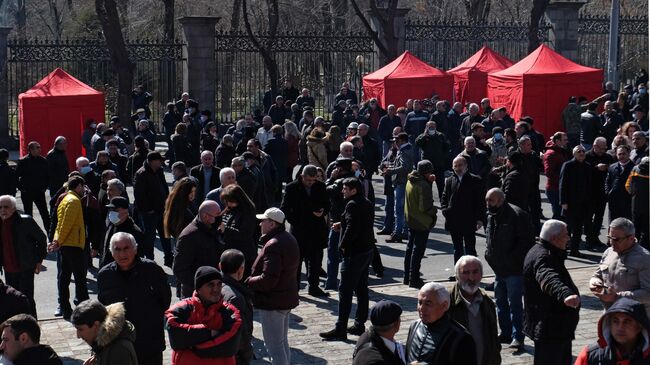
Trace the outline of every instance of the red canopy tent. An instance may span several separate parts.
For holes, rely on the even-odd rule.
[[[453,77],[445,72],[428,65],[407,51],[393,61],[380,69],[363,77],[363,89],[364,99],[377,98],[379,105],[385,108],[389,104],[400,106],[405,105],[407,99],[414,99],[429,98],[434,94],[438,94],[441,100],[452,100]]]
[[[19,124],[20,152],[22,157],[28,153],[27,146],[30,141],[38,141],[44,152],[52,148],[56,136],[64,136],[67,140],[67,155],[70,167],[74,168],[76,158],[83,155],[81,137],[85,121],[92,119],[98,121],[103,121],[105,117],[104,97],[103,93],[95,90],[59,68],[57,68],[26,92],[19,95]]]
[[[526,115],[531,116],[534,120],[536,129],[548,137],[557,131],[562,129],[561,113],[566,106],[570,96],[583,96],[590,100],[602,94],[603,70],[583,66],[575,63],[560,55],[545,45],[541,46],[519,62],[504,70],[488,74],[488,96],[493,107],[505,106],[515,120]]]
[[[481,99],[487,96],[487,79],[488,73],[502,70],[512,66],[513,62],[507,58],[499,54],[487,46],[483,46],[482,48],[468,59],[456,67],[447,71],[454,76],[454,83],[455,101],[460,102],[464,105],[469,102],[479,103]]]

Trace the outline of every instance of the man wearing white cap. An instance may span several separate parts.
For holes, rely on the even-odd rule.
[[[273,365],[283,364],[290,364],[290,350],[288,342],[288,320],[290,311],[298,305],[299,299],[297,281],[297,277],[300,253],[296,239],[285,229],[285,215],[279,208],[269,208],[262,214],[255,215],[260,221],[261,233],[260,242],[263,246],[252,266],[252,274],[245,282],[254,293],[253,305],[260,314],[260,318],[265,346],[271,357]]]

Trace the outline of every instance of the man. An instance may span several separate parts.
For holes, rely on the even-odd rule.
[[[253,303],[260,315],[264,344],[271,358],[273,365],[290,364],[291,360],[290,348],[288,342],[289,314],[299,303],[299,299],[296,276],[300,258],[300,251],[295,238],[285,230],[285,215],[279,208],[269,208],[262,214],[255,215],[260,221],[261,232],[260,243],[263,246],[253,264],[251,276],[244,282],[254,293]]]
[[[569,138],[567,134],[563,132],[556,132],[546,144],[547,149],[544,153],[543,158],[544,173],[548,179],[545,186],[546,194],[553,212],[552,219],[560,219],[561,215],[560,194],[560,173],[563,165],[569,158],[569,154],[566,147],[569,143]]]
[[[462,138],[467,137],[472,135],[472,126],[476,123],[481,123],[484,118],[479,114],[480,109],[478,104],[474,103],[471,103],[468,108],[469,114],[463,120],[460,129],[460,134]]]
[[[409,238],[404,259],[404,276],[403,283],[411,287],[420,288],[424,283],[420,276],[420,270],[421,262],[426,248],[426,244],[430,230],[435,226],[437,211],[433,204],[432,188],[432,183],[435,178],[433,165],[427,160],[423,160],[417,163],[417,169],[408,175],[408,181],[406,185],[405,207],[404,211],[407,225],[409,228]]]
[[[300,250],[300,261],[297,274],[298,286],[300,282],[300,273],[303,261],[305,262],[309,286],[308,295],[319,297],[329,296],[326,292],[319,288],[319,277],[322,269],[321,265],[323,258],[323,250],[327,245],[327,238],[328,230],[325,218],[329,212],[330,206],[325,184],[317,179],[317,168],[312,165],[306,165],[303,169],[301,175],[287,185],[280,209],[282,210],[291,226],[290,231],[298,243]]]
[[[67,180],[70,171],[68,161],[66,154],[67,142],[66,138],[62,136],[58,136],[55,140],[53,148],[47,154],[46,158],[48,165],[47,171],[48,183],[48,187],[50,194],[52,198]]]
[[[275,205],[275,195],[277,187],[278,175],[276,167],[272,159],[268,154],[261,150],[262,146],[258,140],[252,139],[247,142],[246,147],[249,156],[251,153],[253,158],[251,158],[245,153],[241,155],[246,158],[250,165],[250,166],[257,165],[264,179],[264,194],[266,198],[266,201],[270,206]]]
[[[136,136],[142,136],[148,143],[150,149],[155,151],[155,145],[157,138],[155,133],[151,130],[150,126],[150,122],[146,119],[142,119],[137,122],[137,129]]]
[[[338,230],[340,234],[339,250],[342,256],[341,273],[341,280],[339,288],[338,318],[334,329],[320,334],[325,340],[347,340],[347,333],[360,336],[365,330],[365,325],[368,315],[368,268],[372,259],[375,239],[373,230],[374,212],[373,204],[364,197],[361,182],[356,178],[346,178],[342,183],[342,193],[345,200],[345,208],[340,222],[334,224],[333,229]],[[348,319],[351,309],[353,291],[357,298],[357,308],[353,326],[347,327]]]
[[[21,198],[23,205],[23,210],[25,214],[32,216],[33,208],[33,204],[35,204],[41,216],[45,229],[50,228],[50,217],[45,198],[45,193],[48,183],[48,163],[46,159],[41,156],[41,147],[39,143],[33,141],[28,144],[28,154],[19,160],[17,164],[16,171],[17,186],[21,193]]]
[[[459,102],[455,102],[452,107],[448,113],[448,130],[446,136],[449,141],[450,145],[450,152],[452,156],[457,155],[461,150],[460,144],[461,136],[461,131],[463,120],[463,105]]]
[[[351,100],[351,104],[357,104],[357,96],[354,90],[350,90],[348,82],[343,82],[341,89],[340,87],[340,91],[335,97],[335,102]]]
[[[599,134],[600,119],[596,112],[598,107],[598,103],[592,102],[588,104],[587,111],[581,114],[580,121],[581,128],[580,129],[580,144],[582,144],[585,149],[591,149],[594,140]]]
[[[451,318],[466,328],[474,340],[476,351],[477,365],[496,365],[501,364],[501,346],[498,339],[497,328],[496,307],[489,295],[480,287],[483,271],[482,262],[476,256],[464,255],[456,262],[455,267],[457,282],[451,290],[450,295],[451,302],[448,312]]]
[[[19,314],[27,314],[34,315],[35,313],[32,309],[30,301],[25,295],[11,286],[5,284],[0,278],[0,323],[1,323],[13,316]]]
[[[127,199],[121,196],[117,196],[112,198],[106,207],[108,210],[108,216],[107,216],[109,223],[106,230],[102,247],[102,258],[100,264],[100,268],[105,266],[114,261],[113,257],[110,250],[112,237],[119,232],[127,233],[135,237],[136,242],[144,240],[144,235],[142,231],[129,214],[129,204]],[[143,255],[138,256],[143,257]]]
[[[382,117],[379,122],[378,133],[377,132],[378,138],[381,144],[382,158],[385,157],[391,148],[393,143],[390,141],[393,137],[392,131],[393,131],[395,127],[401,127],[401,123],[400,119],[396,114],[396,109],[395,105],[391,104],[387,108],[387,114]]]
[[[586,161],[591,165],[592,169],[591,177],[592,181],[591,187],[589,194],[591,200],[590,209],[588,213],[588,226],[586,231],[587,244],[592,247],[605,246],[599,239],[600,231],[607,202],[607,198],[604,187],[609,166],[616,161],[607,151],[607,146],[605,138],[601,137],[595,139],[591,150],[586,153]]]
[[[393,185],[395,200],[395,223],[393,231],[390,237],[386,242],[393,243],[401,243],[403,238],[407,236],[404,215],[404,209],[405,193],[408,174],[412,171],[414,164],[414,153],[412,145],[409,141],[410,137],[407,133],[400,133],[397,137],[396,142],[398,150],[393,167],[384,167],[380,176],[389,176]]]
[[[524,210],[528,210],[528,200],[530,183],[529,182],[529,177],[523,167],[524,161],[523,154],[516,150],[508,153],[505,167],[506,169],[503,174],[501,188],[505,195],[507,203],[512,204]]]
[[[112,139],[107,142],[106,148],[109,156],[110,162],[117,166],[117,170],[115,171],[120,179],[124,180],[125,183],[131,183],[126,169],[128,162],[128,157],[122,154],[119,148],[119,145],[117,141]]]
[[[487,98],[482,98],[480,102],[481,108],[483,112],[483,118],[488,118],[491,114],[493,110],[493,109],[490,104],[490,100]]]
[[[95,161],[91,162],[89,166],[97,175],[101,177],[104,171],[111,170],[116,173],[120,172],[119,171],[119,167],[115,163],[111,162],[110,157],[108,151],[102,150],[97,152]]]
[[[598,322],[598,341],[592,345],[586,346],[577,357],[575,365],[597,365],[609,363],[616,364],[646,364],[650,362],[650,351],[648,347],[647,335],[650,330],[650,323],[642,304],[629,298],[620,298],[603,314]]]
[[[632,211],[633,221],[635,225],[637,239],[642,247],[650,250],[649,239],[649,218],[648,214],[649,208],[648,204],[649,162],[648,156],[642,158],[640,163],[634,167],[626,183],[626,189],[632,197]]]
[[[453,174],[445,180],[445,186],[441,200],[441,207],[442,213],[445,218],[445,229],[450,233],[454,247],[454,263],[464,255],[476,256],[476,239],[475,232],[484,226],[485,218],[483,197],[484,185],[479,176],[467,172],[467,160],[461,156],[457,156],[452,163]]]
[[[370,320],[372,324],[369,330],[362,334],[357,341],[353,355],[353,365],[402,365],[406,364],[406,355],[404,346],[393,338],[400,329],[401,322],[400,317],[403,309],[396,303],[390,300],[381,300],[372,307],[370,314]]]
[[[485,184],[486,179],[490,171],[489,157],[486,152],[477,148],[476,138],[470,136],[469,137],[465,137],[464,142],[465,149],[458,155],[466,159],[469,172],[480,177]]]
[[[622,217],[632,219],[631,204],[631,197],[625,188],[625,184],[634,166],[629,157],[630,148],[626,145],[621,145],[615,149],[617,161],[609,166],[605,183],[605,192],[607,199],[609,210],[609,216],[610,222],[618,217]]]
[[[409,142],[414,144],[417,136],[422,133],[425,129],[426,124],[429,119],[429,115],[427,111],[422,110],[422,104],[421,100],[417,99],[413,101],[414,110],[408,113],[405,121],[403,127],[405,133],[407,133]]]
[[[165,272],[153,261],[137,257],[137,242],[133,235],[125,232],[117,232],[110,238],[110,252],[114,261],[101,269],[97,275],[98,295],[98,300],[105,305],[122,302],[126,311],[126,319],[135,326],[137,333],[134,345],[139,365],[162,365],[165,346],[163,320],[165,310],[169,307],[171,300],[171,293]]]
[[[4,275],[8,285],[13,287],[29,298],[31,313],[36,317],[36,308],[34,298],[34,274],[39,274],[42,260],[46,257],[46,245],[47,237],[31,216],[18,213],[16,206],[16,199],[8,195],[0,196],[0,270],[4,271]]]
[[[98,196],[101,184],[101,174],[96,171],[90,166],[90,162],[87,158],[83,157],[78,157],[75,162],[76,169],[80,174],[83,178],[86,186],[93,196],[96,197]]]
[[[608,145],[611,145],[615,136],[617,135],[619,129],[624,122],[622,117],[613,106],[614,102],[612,101],[605,101],[604,106],[604,111],[600,115],[599,134],[606,138]]]
[[[638,244],[635,237],[635,228],[632,222],[628,219],[620,217],[613,220],[609,225],[608,238],[611,246],[604,252],[599,265],[596,271],[590,280],[589,285],[590,289],[595,296],[599,298],[605,308],[609,308],[618,298],[627,297],[636,300],[645,305],[646,312],[650,314],[650,275],[650,252],[645,249]]]
[[[539,150],[534,148],[533,139],[527,136],[522,136],[518,141],[518,150],[523,156],[522,171],[527,176],[528,186],[528,192],[527,207],[521,207],[528,212],[531,220],[534,234],[537,235],[541,227],[540,221],[541,207],[541,197],[539,189],[540,179],[540,173],[543,169],[543,165]],[[543,138],[541,142],[543,147]]]
[[[642,158],[649,155],[649,149],[646,136],[644,132],[640,131],[633,132],[632,141],[634,147],[630,153],[630,159],[636,166],[640,163]]]
[[[77,336],[93,348],[93,354],[86,363],[101,365],[115,364],[134,365],[138,364],[137,358],[134,347],[134,343],[136,335],[135,329],[132,323],[126,320],[125,308],[121,302],[105,306],[95,299],[89,299],[79,304],[72,314],[71,321],[76,329]]]
[[[219,178],[220,170],[218,167],[214,166],[214,155],[212,151],[206,150],[201,153],[201,164],[197,166],[192,167],[190,171],[190,176],[194,177],[197,181],[197,185],[195,203],[198,206],[204,201],[208,193],[217,188],[220,184]]]
[[[275,104],[271,105],[267,112],[267,116],[271,118],[273,124],[282,125],[287,117],[288,113],[288,108],[284,106],[285,100],[281,95],[277,95],[275,99]]]
[[[406,349],[408,363],[463,365],[477,364],[476,347],[471,334],[462,326],[452,319],[448,312],[450,304],[450,294],[443,285],[435,282],[429,282],[422,287],[418,293],[417,310],[420,319],[410,325]]]
[[[221,185],[217,188],[209,192],[206,196],[206,200],[211,200],[217,202],[222,210],[224,207],[220,197],[221,193],[226,187],[230,185],[237,184],[236,175],[235,170],[229,167],[225,167],[219,170],[219,180]]]
[[[158,232],[164,253],[164,262],[165,266],[171,266],[173,260],[170,239],[165,237],[164,233],[163,220],[164,206],[169,192],[162,167],[163,159],[160,153],[156,151],[150,151],[147,156],[147,160],[143,165],[136,173],[134,179],[134,188],[135,208],[137,209],[142,221],[144,234],[144,240],[140,243],[142,256],[152,260],[154,259],[154,243],[156,236],[156,231]]]
[[[185,113],[186,107],[186,103],[189,99],[189,93],[184,91],[181,95],[181,97],[175,104],[176,113],[180,115],[181,116]]]
[[[242,156],[233,158],[231,164],[231,168],[235,171],[237,184],[241,187],[249,198],[254,202],[256,192],[257,188],[260,183],[252,173],[250,169],[246,165],[246,161]],[[259,208],[256,204],[256,212]]]
[[[416,138],[415,143],[420,151],[420,160],[428,160],[433,164],[434,170],[433,172],[437,178],[435,181],[437,186],[439,200],[441,199],[444,187],[444,174],[447,164],[447,157],[449,152],[450,146],[449,142],[444,134],[438,131],[436,121],[429,121],[426,125],[426,130]]]
[[[41,330],[35,318],[26,314],[19,314],[10,318],[0,325],[1,340],[0,347],[0,351],[5,358],[11,361],[15,365],[63,365],[62,361],[50,346],[40,344]]]
[[[193,274],[200,266],[209,266],[216,267],[223,249],[217,238],[218,232],[217,217],[221,215],[221,210],[216,202],[209,200],[205,200],[199,207],[197,216],[188,226],[184,228],[178,238],[175,255],[172,268],[174,273],[181,285],[182,296],[185,298],[191,297],[194,290]]]
[[[262,120],[262,126],[257,131],[255,138],[259,141],[264,149],[267,143],[272,137],[271,127],[272,127],[274,123],[270,116],[266,115]]]
[[[527,254],[524,263],[524,294],[526,306],[525,308],[524,333],[535,342],[534,365],[568,364],[572,361],[571,350],[571,345],[579,319],[580,299],[580,294],[565,265],[566,251],[569,238],[566,224],[558,220],[550,219],[545,222],[541,229],[539,243],[535,244]]]
[[[488,136],[492,136],[492,131],[495,127],[499,127],[503,128],[505,127],[502,119],[501,118],[501,112],[497,109],[493,109],[489,116],[484,119],[481,123],[484,127],[484,131]]]
[[[373,174],[377,173],[377,168],[381,160],[380,151],[380,147],[376,139],[369,135],[370,128],[366,123],[361,123],[358,130],[359,136],[362,140],[361,153],[362,157],[360,159],[363,164],[366,175],[364,176],[371,182]]]
[[[591,173],[592,167],[585,161],[586,153],[584,147],[578,145],[573,148],[573,159],[564,163],[560,173],[560,203],[562,208],[563,216],[566,217],[570,233],[570,250],[569,255],[576,257],[583,257],[579,250],[583,229],[588,226],[588,215],[592,198],[589,194],[591,187]]]
[[[495,294],[500,332],[499,339],[501,343],[510,343],[509,347],[521,351],[524,345],[522,292],[523,288],[523,263],[526,254],[534,242],[529,217],[525,211],[514,205],[505,202],[505,194],[501,189],[493,188],[488,191],[485,198],[488,211],[486,233],[486,250],[485,257],[495,274]]]
[[[59,305],[64,318],[69,320],[72,310],[69,301],[69,287],[71,278],[74,274],[75,284],[76,304],[88,299],[88,293],[86,281],[87,261],[84,251],[86,241],[84,219],[81,200],[85,187],[85,181],[80,176],[72,176],[67,183],[67,192],[61,201],[57,209],[57,223],[53,241],[48,246],[48,251],[59,250],[60,260],[59,266],[60,270],[57,280],[59,299]]]
[[[9,195],[14,196],[16,195],[17,185],[18,180],[16,174],[16,170],[14,166],[10,166],[8,161],[9,159],[9,152],[4,148],[0,148],[0,195]]]
[[[223,277],[223,282],[222,293],[224,302],[233,304],[239,311],[242,322],[240,329],[240,339],[238,351],[235,357],[238,365],[247,365],[252,361],[254,354],[252,343],[253,329],[253,294],[242,282],[244,276],[245,266],[245,258],[243,253],[236,249],[228,249],[222,253],[219,263],[219,269],[222,273]]]
[[[390,235],[393,231],[395,219],[394,210],[395,203],[394,190],[390,176],[384,175],[383,178],[383,193],[385,197],[384,211],[385,215],[382,228],[376,233],[379,235]],[[384,156],[378,168],[383,171],[384,167],[394,165],[396,156],[398,151],[398,147],[396,144],[396,137],[401,131],[401,127],[395,127],[393,130],[393,138],[390,139],[391,146],[388,152]]]
[[[297,103],[300,109],[300,110],[304,110],[305,107],[311,107],[312,109],[315,108],[315,103],[314,99],[310,94],[310,90],[304,87],[301,91],[301,95],[296,98],[298,99],[295,99],[296,105]]]
[[[581,119],[581,112],[580,107],[577,103],[577,99],[575,96],[571,96],[567,105],[562,113],[562,120],[563,126],[568,138],[568,144],[570,148],[574,147],[580,143]]]

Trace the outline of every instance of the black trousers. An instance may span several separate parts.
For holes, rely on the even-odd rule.
[[[573,364],[571,351],[572,347],[572,340],[562,342],[558,341],[534,341],[535,347],[534,365],[569,365]]]
[[[567,220],[568,230],[570,237],[570,250],[579,250],[580,245],[583,232],[583,227],[585,232],[587,232],[587,228],[589,225],[588,220],[589,222],[588,210],[586,206],[584,207],[577,206],[573,208],[569,207],[567,214]]]
[[[50,228],[50,218],[45,197],[45,192],[37,191],[39,192],[31,191],[21,191],[21,199],[23,206],[24,213],[28,215],[33,216],[33,204],[35,204],[40,214],[46,231]]]
[[[606,205],[607,203],[605,199],[597,198],[592,201],[590,211],[589,210],[588,228],[586,228],[587,234],[587,238],[589,241],[597,239],[599,237],[601,228],[603,222]]]
[[[650,249],[649,242],[649,219],[650,219],[649,215],[646,211],[645,213],[634,213],[633,217],[633,221],[635,226],[636,233],[636,237],[640,245],[646,249]]]
[[[86,279],[87,269],[87,263],[86,256],[83,249],[78,247],[64,246],[59,249],[60,259],[60,270],[57,282],[59,297],[59,305],[63,311],[71,310],[71,306],[69,300],[70,295],[69,288],[71,281],[71,277],[74,276],[75,284],[75,299],[78,304],[89,298]]]
[[[300,287],[302,266],[303,262],[305,263],[309,288],[317,288],[319,285],[319,278],[322,267],[323,253],[323,249],[320,243],[313,242],[300,245],[300,260],[297,277],[298,283],[298,287]]]
[[[454,248],[454,263],[456,263],[460,257],[464,255],[468,255],[477,256],[476,248],[475,247],[476,243],[476,239],[475,232],[451,231],[450,233],[452,241]]]
[[[163,363],[163,353],[161,352],[154,352],[143,354],[145,353],[137,352],[136,350],[136,354],[138,361],[138,365],[162,365]]]
[[[14,288],[22,293],[29,299],[32,309],[32,313],[37,319],[36,312],[36,308],[34,298],[34,267],[32,269],[20,272],[14,273],[10,273],[5,271],[5,276],[6,284]]]

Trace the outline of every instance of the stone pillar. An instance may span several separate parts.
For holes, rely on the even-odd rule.
[[[549,39],[555,51],[574,62],[578,62],[578,21],[580,8],[587,3],[587,0],[551,0],[546,11],[546,19],[551,24],[552,28],[550,32]]]
[[[410,9],[408,8],[396,8],[394,16],[394,33],[397,38],[397,55],[402,54],[405,50],[405,35],[406,37],[405,24],[406,16]],[[377,32],[380,40],[384,40],[384,30],[381,22],[369,9],[368,12],[373,30]],[[379,56],[380,62],[380,67],[392,61],[384,59],[376,44],[374,47],[375,54]],[[387,19],[388,15],[388,9],[384,8],[379,8],[378,10],[383,18]]]
[[[181,17],[179,21],[183,29],[183,56],[185,59],[183,70],[183,91],[189,92],[190,98],[198,102],[201,109],[207,109],[213,112],[214,116],[216,97],[216,84],[217,80],[216,73],[215,42],[215,27],[220,18],[218,17]]]
[[[13,146],[16,144],[14,139],[9,137],[8,100],[7,57],[7,38],[12,28],[8,27],[0,27],[0,145],[5,146]]]

